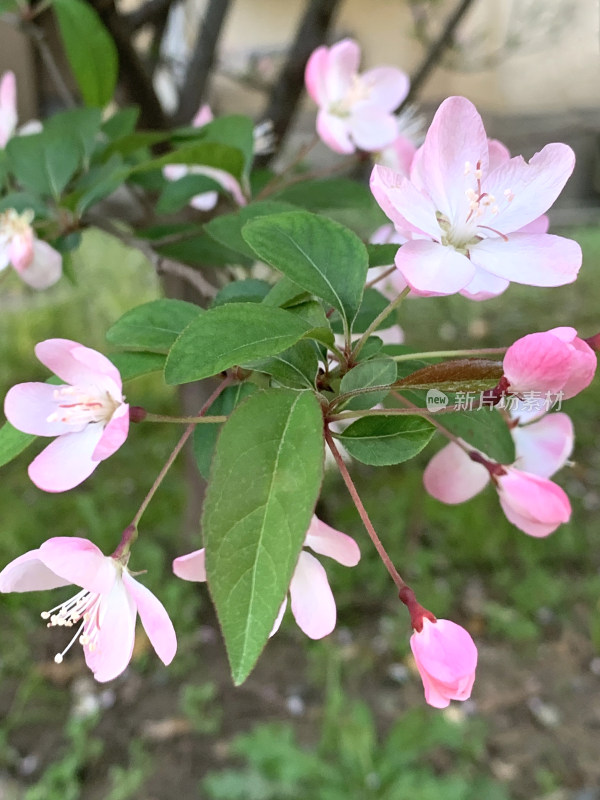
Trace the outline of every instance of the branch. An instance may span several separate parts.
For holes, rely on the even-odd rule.
[[[181,124],[190,122],[197,110],[204,96],[209,76],[214,63],[216,50],[225,18],[230,7],[232,0],[209,0],[201,29],[198,33],[193,54],[188,65],[184,84],[181,91],[178,108],[174,119]]]
[[[340,0],[311,0],[300,24],[279,79],[273,87],[265,110],[261,117],[272,121],[275,140],[279,143],[283,140],[290,126],[304,88],[304,75],[306,64],[311,53],[325,40]],[[276,153],[271,153],[256,160],[260,166],[266,165]]]
[[[437,66],[444,52],[452,42],[455,31],[467,12],[473,4],[475,0],[460,0],[455,10],[449,17],[440,35],[430,46],[421,64],[411,79],[410,91],[397,110],[401,111],[407,106],[414,102],[424,84],[427,80],[431,71]]]
[[[180,2],[180,0],[147,0],[141,7],[123,16],[123,20],[133,33],[147,24],[156,24],[170,9],[175,2]]]

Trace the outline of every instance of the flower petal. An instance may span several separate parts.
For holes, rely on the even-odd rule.
[[[475,274],[472,280],[460,292],[460,294],[474,301],[482,301],[499,295],[507,289],[510,284],[509,281],[498,277],[482,269],[476,268]]]
[[[165,665],[170,664],[174,657],[177,649],[177,641],[175,631],[170,618],[165,608],[155,595],[145,586],[131,576],[128,572],[124,571],[122,576],[125,587],[134,600],[143,626],[150,641],[159,657]]]
[[[279,629],[284,616],[287,606],[287,594],[281,605],[276,618],[274,622],[273,627],[269,635],[270,639]]]
[[[33,240],[33,257],[26,267],[19,270],[19,275],[23,281],[33,288],[43,290],[56,283],[62,276],[62,255],[47,243],[37,238]]]
[[[310,547],[315,552],[332,558],[342,565],[349,567],[356,566],[360,559],[360,550],[354,539],[346,534],[331,527],[313,515],[303,546]]]
[[[24,432],[40,436],[56,436],[67,433],[78,432],[77,426],[59,421],[48,422],[48,418],[56,411],[58,403],[54,395],[58,387],[47,383],[30,382],[16,385],[11,388],[6,396],[4,404],[4,412],[9,422],[16,428]],[[83,422],[78,430],[83,429],[87,423]]]
[[[61,435],[47,446],[34,460],[29,466],[28,471],[30,478],[38,488],[50,492],[60,492],[69,490],[83,482],[96,468],[100,462],[92,459],[93,454],[103,432],[103,427],[100,423],[90,424],[80,432]]]
[[[126,669],[131,659],[133,651],[135,635],[136,606],[133,598],[127,590],[122,580],[117,579],[109,595],[101,600],[100,617],[100,630],[93,650],[88,646],[84,646],[84,653],[87,664],[94,674],[94,678],[100,682],[106,682],[114,679]]]
[[[201,211],[208,211],[213,209],[218,204],[218,193],[211,191],[198,194],[191,198],[189,205],[194,208]]]
[[[349,132],[357,147],[368,152],[377,151],[393,142],[397,135],[397,124],[393,115],[371,104],[360,103],[356,105],[347,121]]]
[[[87,539],[79,537],[54,537],[43,543],[38,552],[40,561],[54,573],[68,582],[97,594],[107,595],[111,590],[117,576],[117,570],[114,559],[104,555],[96,545]]]
[[[560,486],[545,478],[513,468],[508,468],[506,474],[498,477],[497,481],[500,503],[508,520],[525,533],[537,537],[547,536],[570,518],[571,510],[569,499]]]
[[[361,74],[360,78],[361,82],[369,87],[369,102],[378,106],[382,111],[393,112],[402,102],[408,93],[410,86],[410,79],[406,73],[396,67],[377,67]]]
[[[576,278],[582,262],[582,255],[580,246],[572,240],[550,234],[513,233],[505,240],[499,237],[486,238],[469,248],[469,255],[473,264],[501,278],[521,284],[546,287],[560,286],[573,282]]]
[[[346,119],[333,115],[322,109],[317,113],[316,129],[319,136],[327,146],[335,152],[346,154],[354,153],[355,147],[350,138],[347,121]]]
[[[370,188],[377,202],[385,213],[394,224],[399,232],[408,238],[411,233],[426,234],[437,240],[441,238],[442,232],[436,218],[435,207],[429,198],[418,190],[414,185],[401,174],[381,165],[375,165],[370,178]]]
[[[423,480],[426,491],[437,500],[449,504],[457,504],[467,501],[483,490],[489,481],[489,472],[483,465],[473,461],[465,451],[456,443],[450,442],[433,457],[426,467],[423,476]]]
[[[336,610],[335,601],[328,582],[325,570],[316,558],[307,552],[301,552],[290,585],[291,606],[293,614],[298,625],[305,634],[313,639],[320,639],[333,631],[336,621]]]
[[[105,426],[97,445],[92,454],[92,461],[100,461],[106,459],[120,448],[127,438],[130,420],[129,415],[129,405],[123,402],[115,411],[107,425]]]
[[[17,124],[16,78],[12,71],[7,71],[3,75],[0,81],[0,148],[4,148],[14,132]]]
[[[327,69],[328,59],[328,47],[322,46],[313,51],[308,60],[305,71],[305,84],[308,93],[317,105],[321,106],[326,106],[328,102],[327,87],[325,77]]]
[[[572,421],[566,413],[553,413],[546,415],[540,420],[525,426],[518,426],[512,429],[512,435],[515,442],[516,456],[515,465],[521,470],[545,478],[549,478],[563,466],[572,453],[574,442],[574,431]]]
[[[173,571],[176,576],[184,580],[191,581],[204,582],[207,580],[205,563],[205,547],[174,559],[172,565]]]
[[[512,393],[537,392],[548,392],[557,393],[561,391],[570,373],[571,363],[571,347],[549,331],[530,334],[515,341],[508,349],[503,360],[503,370]]]
[[[65,339],[48,339],[36,345],[35,352],[38,360],[65,382],[72,385],[97,385],[104,387],[106,378],[110,379],[118,388],[119,394],[122,386],[119,371],[105,356],[95,350],[86,347],[74,341]]]
[[[352,82],[358,71],[360,60],[360,48],[356,42],[347,38],[335,44],[329,49],[325,74],[325,84],[328,103],[342,100],[352,86]]]
[[[417,294],[427,296],[453,294],[466,287],[474,277],[475,268],[471,261],[451,247],[424,240],[412,240],[403,245],[396,255],[395,263],[411,288]]]
[[[32,550],[18,557],[8,564],[0,573],[0,592],[20,592],[52,589],[68,585],[72,582],[65,579],[56,574],[41,561],[39,555],[39,550]]]

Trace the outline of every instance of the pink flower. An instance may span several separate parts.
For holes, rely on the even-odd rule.
[[[29,476],[40,489],[51,492],[65,491],[78,485],[94,471],[100,462],[114,453],[126,441],[129,425],[129,406],[124,401],[121,378],[117,369],[105,356],[76,342],[64,339],[49,339],[38,344],[35,349],[37,358],[66,383],[58,386],[47,383],[22,383],[11,388],[6,397],[4,407],[6,417],[15,428],[34,435],[59,437],[39,454],[29,466]]]
[[[323,567],[313,555],[302,550],[289,587],[292,611],[298,625],[306,635],[313,639],[320,639],[333,631],[336,623],[336,605]],[[327,525],[314,515],[303,544],[315,552],[332,558],[345,566],[355,566],[360,558],[360,552],[357,544],[351,537]],[[175,559],[173,565],[174,574],[185,580],[196,581],[206,581],[205,552],[204,548]],[[271,637],[279,629],[287,604],[287,597],[281,607],[271,632]]]
[[[489,469],[482,462],[472,460],[467,451],[454,442],[449,443],[432,458],[425,470],[423,478],[425,488],[430,495],[447,504],[457,504],[469,500],[484,489],[491,477],[498,492],[501,506],[509,521],[524,532],[536,537],[549,535],[562,523],[569,520],[571,509],[568,498],[563,489],[548,479],[564,465],[571,454],[574,440],[573,427],[570,419],[565,413],[552,413],[530,424],[513,428],[511,432],[515,441],[516,459],[513,466],[499,466],[483,457],[493,469]]]
[[[20,215],[12,208],[0,214],[0,271],[5,269],[10,263],[24,282],[36,289],[45,289],[57,282],[62,274],[62,257],[58,251],[36,237],[31,224],[34,216],[33,211],[27,210]]]
[[[6,71],[0,80],[0,148],[4,148],[14,133],[16,129],[18,118],[17,112],[16,83],[15,74],[11,71]]]
[[[224,170],[208,166],[198,165],[173,164],[163,167],[163,176],[170,181],[176,181],[188,175],[196,175],[208,177],[216,182],[226,191],[231,194],[238,205],[244,206],[247,202],[239,182],[229,173]],[[190,201],[191,206],[202,211],[209,211],[218,204],[218,191],[208,191],[194,196]],[[213,120],[213,115],[209,106],[205,104],[199,108],[192,122],[192,127],[201,128]]]
[[[569,146],[557,143],[547,145],[527,163],[521,157],[507,158],[499,143],[490,145],[480,117],[475,108],[465,97],[450,97],[442,103],[412,164],[410,179],[378,165],[373,168],[371,188],[376,200],[401,234],[410,240],[397,252],[396,265],[414,291],[422,295],[444,295],[459,292],[478,298],[495,296],[505,290],[510,281],[537,286],[558,286],[574,281],[581,264],[581,248],[572,240],[526,229],[533,223],[536,231],[541,229],[540,217],[556,199],[574,168],[574,154]]]
[[[39,549],[27,552],[10,563],[0,573],[0,592],[20,592],[51,589],[74,584],[83,588],[79,593],[52,609],[41,614],[48,621],[48,627],[78,627],[70,642],[63,651],[55,656],[55,662],[61,663],[65,654],[76,641],[82,644],[86,662],[99,682],[112,680],[124,671],[129,664],[133,651],[137,613],[158,656],[167,665],[173,660],[177,646],[175,632],[166,610],[157,598],[131,575],[124,560],[104,555],[91,541],[77,537],[55,537],[44,542]]]
[[[396,118],[391,114],[407,95],[409,87],[409,77],[399,69],[391,67],[380,67],[358,75],[360,49],[357,43],[349,39],[344,39],[330,48],[323,46],[316,49],[311,55],[307,63],[305,74],[306,89],[319,108],[317,119],[317,131],[322,140],[334,151],[340,153],[352,153],[357,148],[367,151],[380,150],[393,142],[398,134]]]
[[[533,333],[519,339],[507,349],[503,362],[504,375],[507,381],[510,392],[517,394],[528,392],[550,393],[559,396],[554,399],[568,399],[579,393],[590,384],[594,376],[598,360],[592,349],[581,339],[577,336],[577,331],[570,327],[558,327],[545,332]]]
[[[410,640],[411,647],[424,687],[426,703],[436,708],[446,708],[452,700],[467,700],[470,696],[474,681],[478,655],[476,647],[470,635],[465,629],[451,621],[444,619],[439,619],[435,622],[423,616],[421,630],[413,633]]]

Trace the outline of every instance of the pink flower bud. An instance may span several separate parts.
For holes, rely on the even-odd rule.
[[[562,488],[548,479],[510,467],[505,467],[505,474],[495,477],[501,506],[508,520],[527,534],[537,537],[544,537],[552,533],[563,523],[569,520],[571,513],[570,501]]]
[[[411,635],[410,644],[424,687],[426,703],[436,708],[446,708],[452,700],[467,700],[470,696],[475,677],[477,662],[477,649],[470,635],[465,629],[451,621],[439,618],[435,623],[424,616],[422,630]]]
[[[589,385],[595,373],[597,361],[595,354],[587,344],[577,336],[577,331],[570,327],[559,327],[548,331],[530,334],[518,340],[507,350],[503,363],[505,377],[508,381],[512,393],[532,391],[559,394],[563,400],[574,396]]]

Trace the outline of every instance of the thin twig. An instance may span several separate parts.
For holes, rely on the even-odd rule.
[[[73,108],[77,105],[75,99],[60,70],[51,49],[47,43],[45,34],[43,30],[33,23],[26,23],[22,26],[26,33],[30,36],[37,48],[51,80],[64,105],[68,108]]]

